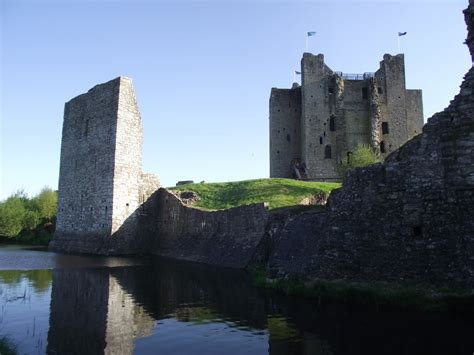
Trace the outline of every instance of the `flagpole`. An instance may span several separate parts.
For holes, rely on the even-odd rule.
[[[308,46],[309,40],[308,38],[317,34],[316,33],[315,31],[308,31],[310,32],[306,32],[306,52],[308,52]]]
[[[293,83],[297,82],[296,81],[296,73],[297,72],[293,71]]]
[[[400,34],[397,35],[398,49],[398,54],[402,53],[401,52],[400,45]]]

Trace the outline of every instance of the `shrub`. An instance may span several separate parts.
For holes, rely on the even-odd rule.
[[[21,198],[15,194],[10,197],[4,202],[0,204],[0,235],[5,236],[11,237],[16,235],[22,230],[24,226],[26,210],[25,209],[24,203]]]
[[[358,145],[351,154],[348,154],[347,160],[339,165],[341,170],[344,174],[348,171],[359,167],[363,167],[381,162],[380,154],[371,147],[367,145]]]
[[[13,237],[18,236],[20,232],[30,234],[37,229],[39,224],[49,223],[53,221],[56,212],[57,202],[57,193],[48,187],[44,187],[38,195],[30,199],[23,190],[18,190],[5,200],[0,202],[0,236]]]
[[[57,203],[57,193],[52,190],[52,189],[48,187],[44,187],[38,195],[31,200],[32,203],[37,210],[40,217],[47,218],[50,222],[52,218],[56,213]]]

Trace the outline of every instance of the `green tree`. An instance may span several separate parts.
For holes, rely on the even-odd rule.
[[[340,169],[344,174],[348,171],[355,168],[359,167],[363,167],[377,163],[381,162],[381,158],[379,153],[369,146],[367,145],[358,145],[351,154],[348,155],[347,161],[340,164]]]
[[[15,194],[8,198],[4,202],[0,203],[0,235],[12,237],[17,235],[23,228],[24,224],[26,210],[25,209],[25,202],[22,197]]]
[[[35,210],[25,208],[25,211],[23,217],[22,225],[22,229],[33,230],[40,222],[40,217],[39,213]]]
[[[18,235],[22,230],[29,231],[33,231],[38,225],[46,220],[50,222],[56,213],[57,203],[57,193],[48,187],[44,187],[38,195],[33,198],[29,199],[25,191],[21,189],[15,192],[3,202],[0,202],[0,236],[4,236],[13,237]]]
[[[55,216],[57,207],[57,193],[48,187],[44,187],[38,195],[33,199],[33,203],[37,209],[38,213],[41,218],[45,218],[49,221],[51,221],[52,217]]]

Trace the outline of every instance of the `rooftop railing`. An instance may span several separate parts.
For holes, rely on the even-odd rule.
[[[364,80],[375,77],[373,76],[376,74],[372,72],[366,72],[362,74],[352,74],[340,72],[335,72],[337,75],[341,77],[345,80]]]

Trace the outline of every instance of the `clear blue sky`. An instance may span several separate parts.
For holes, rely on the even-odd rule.
[[[57,188],[64,103],[95,85],[122,75],[133,78],[144,127],[143,171],[158,174],[165,187],[183,179],[222,181],[267,177],[269,172],[268,151],[268,101],[271,87],[289,87],[304,50],[306,31],[318,31],[310,41],[310,52],[324,53],[326,62],[332,69],[352,73],[375,71],[384,53],[397,53],[397,31],[408,31],[401,43],[406,60],[407,87],[423,89],[425,119],[445,107],[457,92],[463,76],[471,65],[467,50],[463,43],[466,33],[461,10],[467,6],[467,0],[426,1],[296,1],[177,1],[173,2],[147,1],[43,1],[1,0],[1,183],[0,200],[20,187],[34,195],[45,185]]]

